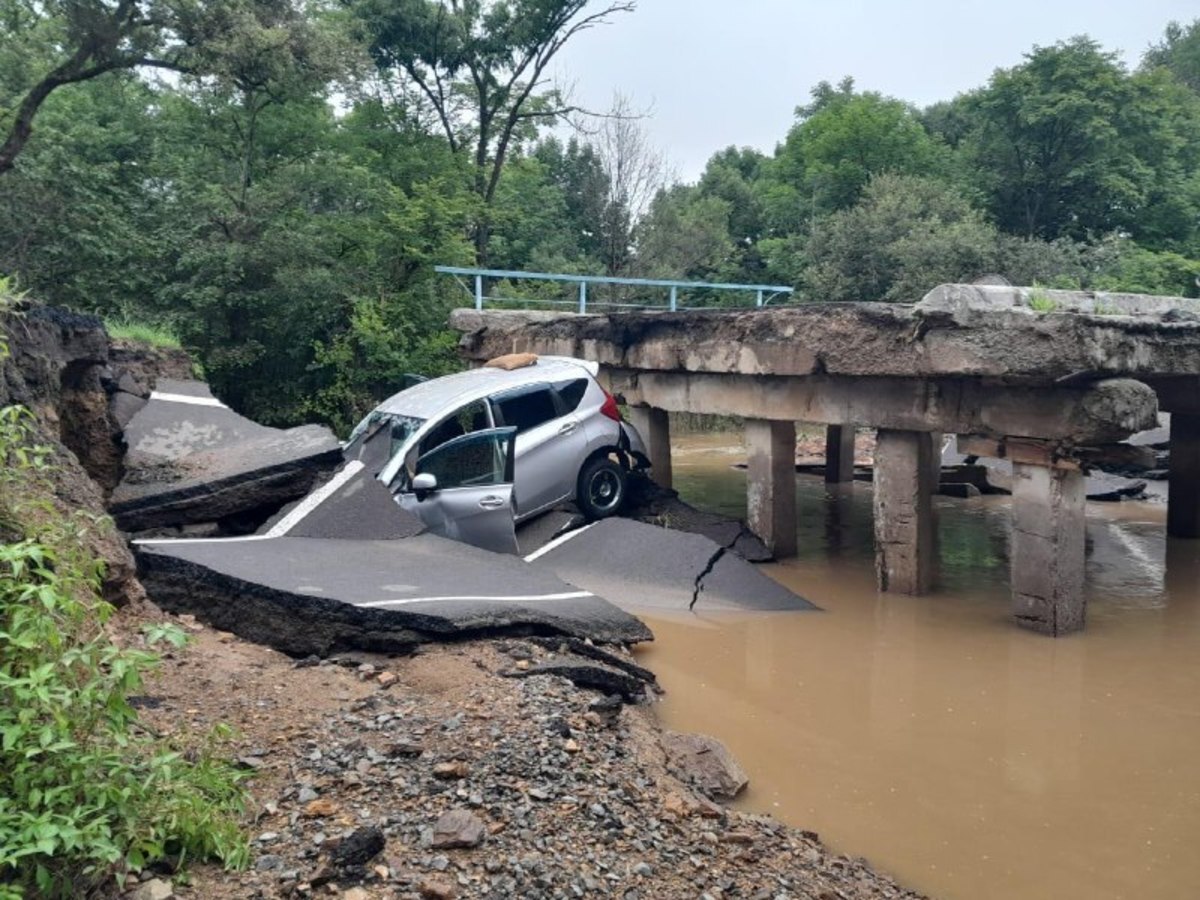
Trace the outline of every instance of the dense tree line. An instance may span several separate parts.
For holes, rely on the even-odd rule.
[[[913,300],[939,282],[996,273],[1024,283],[1197,295],[1200,272],[1200,22],[1172,24],[1133,70],[1087,37],[1035,49],[977,89],[925,109],[842,82],[817,85],[772,154],[732,147],[715,154],[695,184],[672,182],[627,99],[618,97],[607,116],[590,116],[546,76],[559,50],[577,34],[632,11],[635,3],[580,0],[0,0],[0,271],[43,300],[169,327],[194,352],[221,396],[265,422],[321,418],[343,427],[411,371],[435,373],[454,367],[453,336],[445,331],[446,310],[464,297],[459,286],[432,274],[440,264],[796,285],[805,300]]]

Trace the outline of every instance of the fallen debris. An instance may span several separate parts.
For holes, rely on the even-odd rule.
[[[149,402],[132,417],[123,433],[128,447],[124,476],[110,497],[109,510],[122,530],[135,532],[207,523],[234,522],[243,533],[254,529],[236,522],[239,517],[249,518],[254,527],[285,503],[306,495],[322,473],[332,470],[342,461],[340,445],[330,430],[313,424],[283,431],[264,427],[240,416],[216,400],[202,382],[161,379]]]
[[[253,860],[246,871],[228,872],[210,864],[192,867],[188,895],[213,900],[243,900],[248,897],[333,896],[387,900],[417,896],[485,900],[513,897],[600,896],[690,900],[702,897],[916,898],[860,860],[835,854],[810,834],[770,819],[722,808],[670,772],[652,708],[617,705],[614,719],[596,711],[597,696],[553,675],[514,680],[497,677],[527,648],[536,660],[543,655],[532,641],[510,639],[432,646],[418,655],[398,660],[372,659],[379,668],[397,669],[401,682],[386,692],[358,679],[356,669],[328,664],[299,669],[280,655],[240,641],[222,645],[209,629],[167,662],[147,690],[165,699],[159,708],[142,713],[149,728],[203,731],[217,720],[234,726],[232,754],[268,749],[250,783],[256,824]],[[378,828],[384,848],[361,866],[337,867],[334,856],[356,830]],[[438,824],[451,812],[470,846],[435,847],[435,833],[452,833]],[[433,776],[436,764],[460,760],[469,768],[463,778],[446,781]],[[336,813],[323,819],[297,815],[317,795],[330,801]],[[392,755],[389,747],[414,744],[424,751]],[[330,879],[315,888],[314,875]]]

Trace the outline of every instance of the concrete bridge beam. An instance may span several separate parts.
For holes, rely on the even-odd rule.
[[[628,409],[630,421],[641,435],[646,445],[651,464],[651,479],[663,488],[669,489],[673,487],[669,415],[666,410],[645,406],[632,406]]]
[[[1175,412],[1171,415],[1170,438],[1170,460],[1167,532],[1170,537],[1200,539],[1200,414]]]
[[[831,484],[840,484],[853,481],[854,475],[855,435],[855,426],[851,424],[826,426],[825,467],[825,482]]]
[[[1078,468],[1055,468],[1014,460],[1010,559],[1013,614],[1021,626],[1046,634],[1058,636],[1082,629],[1085,623],[1086,597],[1084,592],[1086,491],[1084,474]]]
[[[747,481],[748,525],[778,559],[796,556],[797,543],[795,449],[796,431],[794,422],[753,419],[746,419],[745,434],[748,456]]]
[[[933,473],[934,440],[930,433],[882,429],[877,432],[874,473],[874,519],[877,579],[880,590],[915,595],[927,593],[932,588],[936,575],[936,526],[932,498],[936,488]]]

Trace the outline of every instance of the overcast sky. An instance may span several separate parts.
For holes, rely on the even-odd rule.
[[[558,76],[574,83],[576,100],[592,108],[608,109],[615,90],[623,93],[652,115],[644,124],[653,142],[665,152],[679,177],[694,181],[712,153],[732,144],[772,151],[792,124],[795,106],[807,102],[810,89],[821,80],[837,81],[850,74],[860,89],[875,90],[923,106],[983,84],[996,68],[1013,66],[1033,45],[1046,45],[1079,34],[1088,34],[1108,49],[1120,51],[1129,66],[1136,66],[1145,48],[1158,40],[1170,19],[1188,22],[1200,15],[1196,0],[773,0],[640,0],[638,10],[579,36],[561,52]]]

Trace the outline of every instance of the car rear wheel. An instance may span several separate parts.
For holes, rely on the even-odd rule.
[[[624,501],[626,492],[626,474],[623,468],[609,457],[598,457],[588,462],[581,471],[578,482],[577,495],[577,504],[586,518],[594,520],[612,516],[619,511]]]

